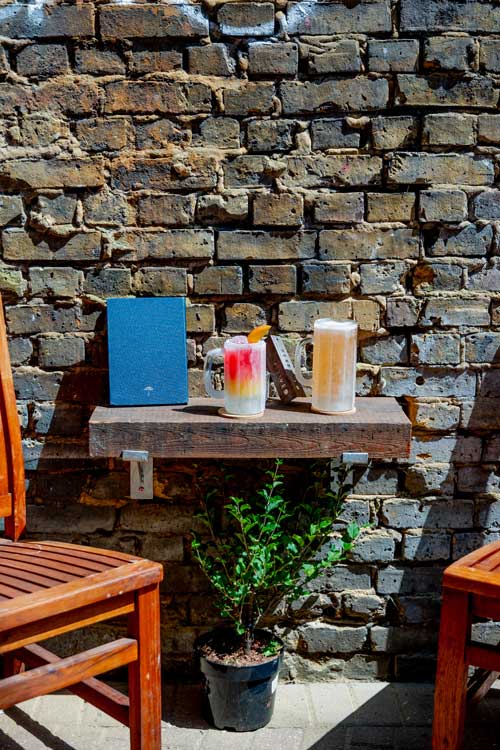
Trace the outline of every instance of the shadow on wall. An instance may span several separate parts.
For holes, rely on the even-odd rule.
[[[399,508],[397,518],[391,516],[391,501],[384,503],[384,520],[403,534],[400,552],[406,567],[398,571],[389,567],[378,572],[378,582],[384,591],[395,595],[400,610],[405,613],[409,629],[388,628],[382,650],[396,654],[413,652],[414,656],[404,657],[396,670],[397,676],[409,680],[433,674],[437,649],[439,608],[443,570],[449,563],[482,546],[500,539],[500,369],[494,368],[500,361],[500,350],[496,334],[481,333],[471,335],[471,346],[482,347],[481,362],[493,365],[491,369],[472,372],[477,378],[475,398],[461,399],[459,423],[456,433],[415,433],[411,454],[415,462],[409,469],[407,481],[411,490],[433,496],[403,500],[403,513]],[[473,639],[494,645],[500,641],[500,623],[484,622],[473,626]],[[436,402],[434,408],[442,408]]]

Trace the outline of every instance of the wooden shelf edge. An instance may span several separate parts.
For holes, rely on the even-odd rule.
[[[219,402],[209,399],[191,399],[188,405],[143,407],[96,407],[89,424],[89,452],[92,457],[120,457],[123,450],[147,450],[153,457],[182,459],[191,458],[262,458],[278,456],[284,458],[305,458],[336,457],[347,451],[366,452],[373,459],[404,459],[410,457],[411,423],[396,400],[392,398],[357,398],[357,412],[351,415],[328,416],[311,412],[309,399],[300,399],[287,406],[272,400],[263,417],[257,420],[231,420],[218,415]]]

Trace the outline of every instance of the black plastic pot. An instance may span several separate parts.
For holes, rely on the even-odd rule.
[[[236,666],[213,661],[201,653],[201,648],[209,641],[213,641],[216,630],[198,638],[195,645],[204,682],[206,718],[218,729],[229,729],[241,732],[255,730],[268,724],[273,714],[278,678],[282,657],[282,650],[274,657],[263,663],[249,666]],[[266,631],[256,630],[254,635],[268,640],[272,638],[279,641],[284,646],[280,640]]]

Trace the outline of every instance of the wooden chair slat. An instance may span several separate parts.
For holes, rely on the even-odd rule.
[[[37,591],[42,589],[46,589],[51,587],[49,582],[45,579],[43,583],[38,583],[34,581],[26,580],[9,571],[9,573],[7,574],[0,572],[0,585],[12,586],[14,588],[19,590],[22,594]]]
[[[62,571],[70,574],[75,577],[80,578],[98,573],[103,571],[100,569],[86,568],[70,563],[65,563],[58,558],[52,558],[35,554],[29,551],[18,550],[14,550],[7,556],[0,555],[0,565],[2,565],[4,560],[13,560],[21,562],[28,560],[34,564],[43,565],[43,568],[49,571]]]
[[[5,709],[19,702],[62,689],[93,676],[104,673],[123,665],[129,664],[137,660],[138,652],[137,643],[134,639],[124,638],[118,640],[58,661],[5,679],[0,684],[0,709]]]
[[[113,559],[117,561],[126,562],[143,559],[136,556],[111,550],[97,548],[85,546],[76,546],[72,544],[55,541],[43,541],[44,545],[51,547],[58,547],[62,549],[78,550],[80,552],[85,555],[90,554],[99,558]]]
[[[28,556],[34,559],[52,561],[56,563],[60,562],[72,566],[76,569],[80,569],[83,571],[82,576],[105,571],[109,569],[119,567],[116,565],[107,565],[103,563],[86,560],[75,555],[65,555],[61,553],[53,552],[49,549],[47,550],[40,546],[38,550],[27,545],[25,550],[23,544],[19,544],[15,546],[13,544],[11,548],[3,548],[0,552],[0,562],[3,555],[21,555],[24,557]]]
[[[8,560],[3,557],[0,561],[0,569],[8,570],[12,569],[30,576],[37,576],[41,575],[39,566],[25,562],[21,555],[19,559]],[[74,580],[79,576],[62,571],[58,568],[48,568],[44,564],[43,571],[43,575],[45,579],[51,581],[50,585],[52,586]]]
[[[137,590],[160,581],[162,576],[161,566],[147,561],[136,563],[92,575],[85,579],[74,581],[18,597],[14,607],[11,602],[0,603],[0,630],[9,630],[37,619],[41,616],[49,617],[63,611],[96,603],[104,599]]]

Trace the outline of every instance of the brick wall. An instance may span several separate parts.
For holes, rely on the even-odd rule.
[[[106,400],[105,299],[110,296],[187,294],[191,393],[200,393],[202,354],[225,337],[269,320],[291,341],[310,330],[316,316],[354,315],[360,326],[359,394],[398,396],[413,420],[415,434],[411,464],[373,466],[361,479],[346,513],[371,524],[351,563],[317,582],[318,595],[291,610],[287,672],[303,678],[415,676],[432,664],[442,566],[472,548],[500,536],[500,258],[498,247],[500,192],[495,188],[500,140],[500,6],[497,2],[448,0],[383,0],[169,3],[37,2],[0,6],[0,204],[1,244],[0,287],[5,299],[28,471],[30,534],[115,547],[165,561],[167,576],[163,592],[165,662],[174,669],[187,668],[193,636],[209,622],[205,582],[189,562],[188,534],[199,489],[216,464],[157,464],[154,503],[141,506],[127,500],[127,474],[120,462],[87,461],[85,426],[92,405]],[[481,636],[500,638],[494,626],[482,626]]]

